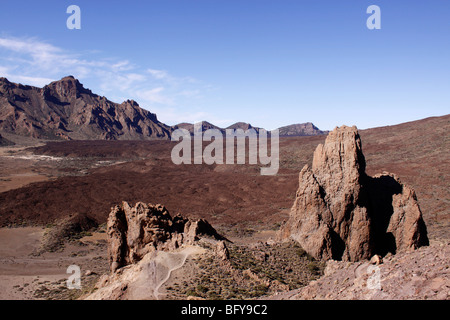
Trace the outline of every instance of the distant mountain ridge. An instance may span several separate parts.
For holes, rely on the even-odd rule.
[[[0,131],[25,136],[44,139],[89,140],[135,140],[158,139],[169,139],[172,128],[158,121],[156,115],[140,107],[134,100],[128,100],[120,104],[115,103],[104,97],[100,97],[84,87],[79,81],[72,76],[68,76],[40,88],[13,83],[4,78],[0,78]]]
[[[299,124],[294,124],[287,126],[281,127],[279,128],[279,132],[280,136],[311,136],[327,134],[329,132],[327,131],[323,131],[316,127],[313,123],[309,122],[305,123]]]
[[[133,100],[127,100],[120,104],[111,101],[94,93],[85,87],[76,79],[72,76],[68,76],[53,82],[41,88],[14,83],[5,78],[0,77],[0,133],[10,134],[48,140],[135,140],[170,139],[173,131],[179,128],[187,129],[192,135],[194,132],[194,123],[181,123],[174,126],[170,126],[158,121],[156,114],[142,108]],[[296,124],[280,128],[280,136],[297,136],[326,134],[309,122],[302,124]],[[262,128],[256,127],[244,122],[238,122],[225,128],[221,128],[204,120],[201,124],[201,132],[214,128],[224,133],[228,129],[241,129],[245,131],[253,129],[258,133]],[[3,137],[0,145],[6,145],[12,143]]]
[[[238,122],[231,125],[225,128],[222,128],[210,123],[211,122],[204,121],[200,121],[202,122],[195,123],[202,127],[201,128],[202,133],[203,132],[210,129],[215,129],[220,131],[224,134],[226,133],[226,129],[234,129],[232,130],[241,129],[245,131],[246,131],[250,129],[254,129],[257,134],[261,128],[257,127],[253,127],[251,124],[243,122]],[[185,129],[187,130],[192,134],[190,135],[194,134],[194,128],[195,124],[191,123],[180,123],[172,127],[174,130],[179,129]]]
[[[175,130],[178,129],[183,129],[188,130],[191,134],[192,135],[194,134],[195,126],[195,124],[189,123],[181,123],[171,127]],[[210,129],[216,129],[222,132],[224,132],[225,131],[221,128],[210,123],[206,121],[201,121],[203,122],[199,122],[198,125],[201,126],[201,131],[203,132]]]
[[[279,128],[279,135],[283,137],[292,136],[308,136],[323,135],[328,133],[328,131],[323,131],[319,129],[313,124],[310,122],[306,122],[308,123],[295,124]],[[229,126],[225,128],[221,128],[217,126],[206,121],[202,121],[201,126],[202,132],[203,132],[209,129],[216,129],[224,133],[226,132],[226,129],[241,129],[246,131],[250,129],[254,129],[257,134],[258,132],[264,128],[254,127],[251,124],[243,122],[238,122]],[[194,124],[190,123],[180,123],[172,127],[174,129],[187,129],[192,135],[194,132]]]

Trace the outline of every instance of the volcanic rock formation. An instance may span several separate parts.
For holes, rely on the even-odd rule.
[[[127,202],[123,202],[122,205],[113,207],[107,220],[108,249],[111,271],[113,272],[124,266],[138,262],[147,254],[156,250],[175,250],[183,244],[192,244],[199,239],[201,235],[213,237],[218,240],[224,239],[216,231],[205,219],[194,220],[188,219],[183,217],[179,214],[172,218],[167,209],[160,204],[156,205],[147,204],[139,202],[132,208]]]
[[[301,171],[299,177],[299,186],[289,219],[278,233],[279,239],[294,238],[313,258],[326,260],[330,259],[352,261],[368,259],[375,254],[383,256],[387,253],[416,248],[428,244],[427,232],[414,190],[402,184],[396,176],[387,172],[370,178],[365,172],[366,163],[362,151],[361,140],[356,127],[343,126],[330,132],[325,142],[316,148],[311,169],[307,164]]]
[[[135,101],[131,100],[118,104],[108,100],[93,93],[72,76],[69,76],[40,88],[13,83],[4,78],[0,78],[0,131],[23,136],[29,136],[34,138],[76,140],[135,140],[158,139],[169,139],[172,128],[158,121],[156,115],[139,107]]]

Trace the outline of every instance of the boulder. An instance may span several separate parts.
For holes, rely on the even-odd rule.
[[[374,265],[378,265],[383,263],[383,261],[382,257],[378,255],[374,255],[370,260],[370,263]]]
[[[218,241],[215,248],[215,253],[220,260],[224,261],[229,259],[229,252],[227,247],[224,241],[222,240],[220,241]]]

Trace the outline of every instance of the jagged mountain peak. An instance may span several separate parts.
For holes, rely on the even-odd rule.
[[[158,121],[155,114],[143,109],[133,100],[128,100],[121,104],[115,103],[97,95],[83,86],[78,79],[72,76],[66,76],[60,80],[54,81],[42,88],[38,88],[11,83],[5,77],[0,83],[0,131],[37,138],[47,139],[88,140],[131,140],[164,139],[170,138],[171,128]]]
[[[80,82],[80,81],[72,76],[67,76],[59,80],[50,83],[43,88],[44,93],[50,92],[50,94],[55,94],[55,93],[61,97],[73,97],[78,98],[80,94],[84,93],[87,94],[93,95],[92,91],[84,87]]]

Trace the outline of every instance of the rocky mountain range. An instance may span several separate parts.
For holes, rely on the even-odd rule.
[[[120,104],[112,102],[106,98],[93,93],[72,76],[68,76],[53,82],[41,88],[14,83],[0,77],[0,132],[41,139],[52,140],[145,140],[158,139],[169,139],[173,130],[180,128],[186,129],[193,134],[194,130],[194,123],[183,123],[173,126],[166,125],[158,120],[156,115],[142,108],[134,100],[127,100]],[[303,123],[280,128],[280,136],[302,136],[326,134],[311,123]],[[253,129],[258,133],[260,129],[244,122],[238,122],[226,128],[221,128],[204,120],[201,125],[203,131],[210,129],[217,129],[224,133],[226,129]],[[3,137],[0,141],[7,143]]]
[[[307,136],[325,135],[329,131],[323,131],[318,128],[311,122],[305,123],[299,123],[285,126],[278,128],[280,137]],[[243,122],[237,122],[225,128],[219,127],[206,121],[201,121],[201,128],[203,132],[209,129],[215,129],[219,130],[223,133],[225,133],[227,129],[241,129],[245,131],[252,129],[258,133],[262,128],[253,126],[249,123]],[[194,123],[181,123],[173,126],[174,130],[179,128],[188,130],[192,135],[194,132]]]
[[[58,81],[53,82],[41,88],[12,83],[5,78],[0,78],[0,131],[25,136],[43,139],[90,140],[127,140],[166,139],[170,137],[171,127],[159,122],[155,114],[143,109],[133,100],[128,100],[120,104],[115,103],[104,97],[98,96],[88,89],[84,88],[82,84],[71,75]]]
[[[242,122],[237,122],[225,128],[222,128],[215,125],[206,121],[205,121],[200,122],[195,124],[191,123],[181,123],[174,126],[172,127],[175,129],[185,129],[189,131],[192,135],[194,134],[195,126],[195,125],[199,125],[201,129],[202,133],[203,132],[210,129],[215,129],[220,131],[224,134],[225,134],[227,129],[237,130],[240,129],[246,131],[250,129],[254,129],[256,133],[260,133],[259,132],[262,128],[252,126],[250,123]]]

